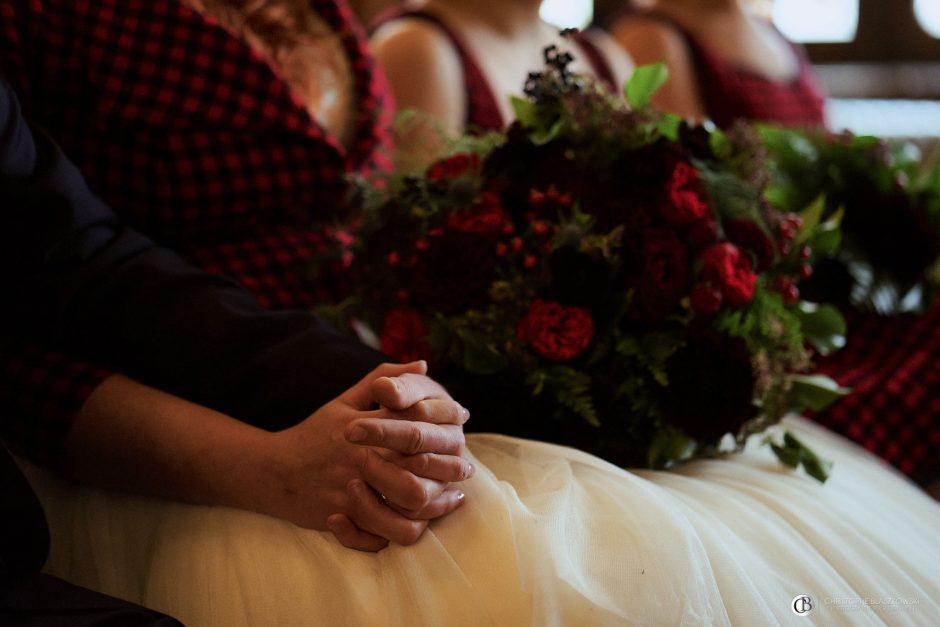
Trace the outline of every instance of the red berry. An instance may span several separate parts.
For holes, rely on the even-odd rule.
[[[534,233],[539,236],[544,236],[549,233],[550,229],[549,225],[542,221],[537,221],[532,224],[532,228]]]
[[[802,264],[799,270],[799,276],[803,279],[808,279],[812,276],[813,270],[812,266],[808,264]]]
[[[428,231],[428,234],[433,237],[438,237],[444,234],[444,228],[442,227],[434,227]]]
[[[533,205],[539,205],[543,203],[545,199],[546,194],[539,190],[532,188],[529,195],[529,203]]]
[[[401,260],[400,255],[397,251],[393,251],[388,253],[386,257],[386,261],[389,266],[395,267],[399,265]]]
[[[803,246],[800,250],[800,255],[802,259],[809,259],[812,255],[812,249],[808,246]]]
[[[427,250],[430,246],[430,242],[425,238],[419,238],[415,243],[415,248],[419,251],[423,251]]]
[[[530,269],[534,268],[537,264],[537,259],[534,255],[528,254],[523,257],[523,265],[526,269]]]
[[[523,246],[523,239],[519,237],[515,237],[510,240],[510,247],[513,252],[518,252],[522,250]]]
[[[506,255],[508,251],[508,245],[502,242],[497,242],[495,248],[495,252],[496,256],[501,257]]]

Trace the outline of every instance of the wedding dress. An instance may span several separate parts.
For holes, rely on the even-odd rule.
[[[940,625],[940,505],[890,467],[848,441],[800,418],[785,421],[795,434],[836,464],[826,485],[784,467],[755,438],[743,452],[724,459],[692,462],[672,471],[626,471],[582,452],[549,444],[490,434],[468,435],[468,455],[477,466],[476,476],[465,484],[466,504],[454,514],[433,524],[417,544],[368,554],[345,549],[328,533],[305,530],[278,519],[222,507],[193,506],[76,487],[36,467],[25,469],[46,507],[52,532],[52,551],[46,571],[75,582],[170,613],[190,626],[397,625],[916,625]]]

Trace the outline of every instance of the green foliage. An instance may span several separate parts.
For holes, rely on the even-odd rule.
[[[642,109],[648,106],[653,95],[669,78],[668,68],[665,63],[661,62],[636,68],[624,87],[624,94],[628,102],[636,109]]]
[[[832,462],[821,458],[788,431],[784,433],[783,443],[777,443],[768,438],[767,441],[780,461],[792,468],[797,468],[802,465],[807,474],[824,484],[830,475],[832,467]]]

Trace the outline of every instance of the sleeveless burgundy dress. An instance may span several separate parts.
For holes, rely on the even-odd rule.
[[[470,131],[502,130],[509,121],[503,120],[499,109],[497,96],[490,87],[480,66],[474,58],[472,52],[463,42],[458,34],[442,20],[433,14],[423,11],[394,9],[381,15],[372,26],[373,31],[384,24],[398,19],[411,18],[423,20],[437,27],[451,43],[458,55],[463,73],[465,86],[466,117],[465,128]],[[596,75],[608,88],[616,89],[613,71],[600,50],[586,37],[579,33],[574,35],[574,42]],[[520,77],[520,91],[525,77]]]

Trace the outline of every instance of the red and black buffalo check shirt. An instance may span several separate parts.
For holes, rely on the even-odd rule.
[[[246,43],[212,20],[173,0],[0,0],[0,70],[18,91],[26,115],[51,134],[83,172],[92,188],[131,226],[211,272],[227,273],[247,286],[264,305],[275,308],[307,307],[323,295],[307,278],[309,257],[329,243],[323,231],[341,215],[347,173],[389,167],[391,111],[388,88],[367,52],[364,35],[345,1],[310,0],[312,8],[340,35],[352,69],[357,104],[355,140],[347,151],[317,123],[271,66]],[[44,463],[57,464],[71,420],[89,394],[109,374],[108,370],[15,338],[3,338],[0,360],[0,420],[6,439],[23,454]]]

